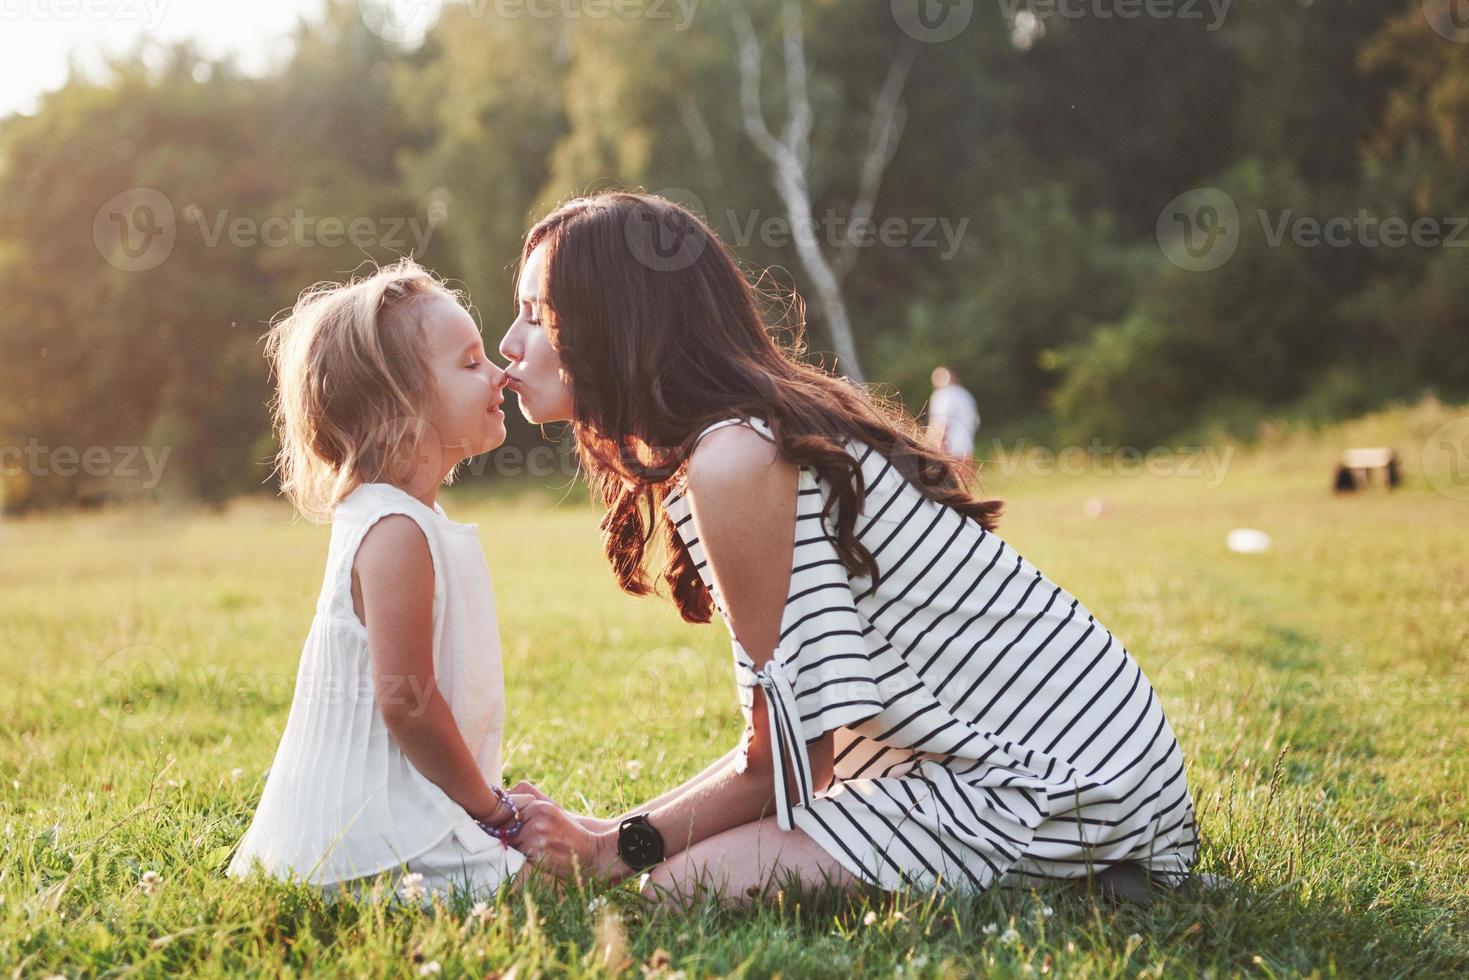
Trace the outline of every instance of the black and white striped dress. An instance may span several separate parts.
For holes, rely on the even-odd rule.
[[[860,460],[868,491],[855,528],[880,569],[879,586],[844,569],[821,511],[828,488],[813,469],[800,467],[796,529],[789,589],[776,652],[761,671],[734,638],[735,675],[748,736],[756,684],[763,688],[773,735],[778,826],[801,829],[857,877],[888,889],[945,887],[979,889],[1043,878],[1070,878],[1128,860],[1170,879],[1188,871],[1197,858],[1197,830],[1182,755],[1153,688],[1129,653],[1080,603],[977,522],[925,497],[865,443],[850,442],[847,449]],[[722,616],[724,612],[680,484],[663,502]],[[805,744],[834,731],[835,773],[829,786],[815,787]],[[747,424],[769,439],[770,427],[758,417]],[[794,772],[795,798],[786,793],[787,771]],[[744,420],[728,419],[705,429],[703,434]]]

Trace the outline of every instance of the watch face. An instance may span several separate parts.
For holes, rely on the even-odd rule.
[[[663,843],[657,831],[647,824],[626,824],[621,830],[619,837],[619,855],[630,867],[641,869],[653,866],[663,859]]]

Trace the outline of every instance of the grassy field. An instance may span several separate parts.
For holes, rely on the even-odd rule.
[[[1469,793],[1466,661],[1469,631],[1469,483],[1444,454],[1442,425],[1469,412],[1428,403],[1315,435],[1280,432],[1215,472],[1175,455],[1175,471],[1120,476],[1104,455],[1064,475],[985,444],[988,489],[1009,500],[1003,536],[1084,603],[1133,651],[1157,687],[1185,752],[1205,840],[1200,869],[1232,878],[1230,890],[1188,889],[1148,907],[1108,907],[1072,891],[1006,892],[975,897],[794,895],[750,914],[706,908],[684,915],[640,908],[630,891],[589,888],[558,902],[544,888],[505,897],[484,922],[457,905],[429,914],[371,904],[327,906],[302,889],[227,881],[221,871],[248,821],[285,720],[299,651],[320,584],[328,533],[267,502],[243,502],[219,514],[143,508],[0,524],[0,823],[0,968],[16,976],[255,972],[517,975],[769,975],[1364,976],[1462,975],[1469,970]],[[733,744],[739,725],[724,628],[684,626],[666,603],[618,594],[601,560],[593,513],[580,489],[493,499],[453,490],[445,501],[452,517],[478,522],[497,588],[509,699],[507,779],[527,777],[568,804],[610,816],[686,777]],[[1329,492],[1331,460],[1342,445],[1395,444],[1405,460],[1405,487],[1337,499]],[[1268,531],[1274,547],[1254,556],[1225,550],[1226,532],[1241,525]]]

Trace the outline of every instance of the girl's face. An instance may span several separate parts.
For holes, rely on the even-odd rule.
[[[424,321],[429,363],[436,388],[428,419],[442,449],[440,465],[446,471],[461,461],[500,446],[506,438],[505,417],[502,408],[505,372],[489,361],[477,326],[466,310],[448,298],[436,297],[424,311]]]
[[[517,394],[521,413],[529,422],[539,424],[572,419],[574,402],[571,381],[564,371],[559,354],[553,346],[543,321],[544,299],[537,294],[544,268],[546,247],[544,243],[535,248],[527,258],[517,288],[517,316],[500,343],[499,350],[509,363],[506,373],[508,380],[507,387]]]

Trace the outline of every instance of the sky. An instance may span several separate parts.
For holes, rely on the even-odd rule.
[[[0,118],[15,112],[34,112],[39,95],[64,84],[71,57],[85,68],[96,68],[99,53],[127,51],[143,36],[168,42],[194,38],[208,57],[236,53],[243,68],[257,72],[280,60],[284,39],[302,16],[316,17],[324,6],[324,0],[0,0]]]

